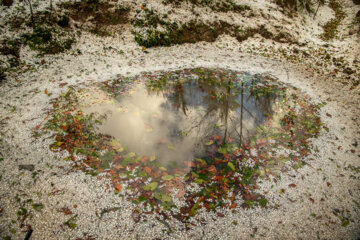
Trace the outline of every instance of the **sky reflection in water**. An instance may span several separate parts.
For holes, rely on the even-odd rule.
[[[102,114],[107,114],[107,118],[99,128],[100,132],[114,137],[129,151],[142,155],[150,156],[155,155],[158,161],[168,168],[172,169],[184,167],[184,162],[204,155],[204,144],[209,141],[209,137],[220,136],[225,141],[231,140],[237,143],[241,143],[245,141],[252,130],[265,121],[267,116],[272,113],[275,100],[264,96],[260,97],[251,96],[247,89],[213,86],[192,81],[181,83],[173,84],[160,91],[151,91],[142,83],[136,84],[132,90],[119,98],[106,101],[97,101],[105,98],[106,94],[102,92],[91,93],[92,105],[83,110],[88,114],[94,112]]]

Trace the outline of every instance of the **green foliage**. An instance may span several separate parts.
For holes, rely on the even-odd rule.
[[[252,9],[247,5],[241,5],[237,4],[234,0],[221,0],[223,1],[217,0],[185,0],[185,1],[197,6],[204,7],[209,7],[211,10],[219,12],[226,12],[230,11],[239,12]],[[173,4],[177,5],[184,1],[178,0],[164,0],[162,4]]]
[[[310,0],[276,0],[276,3],[283,8],[286,9],[293,11],[297,11],[300,9],[304,9],[308,12],[312,12],[313,11],[312,6],[313,6],[313,2]]]
[[[335,12],[335,18],[332,19],[323,26],[324,33],[319,37],[325,41],[327,41],[334,38],[336,35],[338,31],[337,29],[340,24],[342,20],[345,16],[345,12],[344,12],[342,7],[340,3],[336,0],[330,0],[329,5],[330,9],[331,7]]]
[[[25,44],[29,45],[32,50],[36,50],[43,54],[55,54],[63,52],[70,49],[75,40],[69,33],[60,30],[46,25],[35,25],[33,29],[32,33],[29,33],[22,35]]]

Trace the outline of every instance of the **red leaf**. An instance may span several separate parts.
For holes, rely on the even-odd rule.
[[[236,203],[232,203],[232,206],[231,204],[230,209],[234,208],[238,205]]]
[[[310,198],[309,199],[313,204],[315,202],[314,199]]]
[[[225,217],[225,215],[219,212],[216,212],[219,217]]]
[[[295,188],[296,186],[296,184],[289,184],[289,187]]]
[[[117,191],[121,191],[122,187],[121,184],[117,184],[114,186]]]
[[[210,173],[211,172],[215,173],[217,170],[215,166],[213,165],[212,165],[207,169]]]
[[[149,176],[151,173],[151,167],[150,169],[147,165],[146,167],[145,165],[144,170]]]
[[[214,140],[220,140],[221,138],[222,137],[218,135],[214,137]]]

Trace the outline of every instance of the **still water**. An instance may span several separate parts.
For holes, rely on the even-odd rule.
[[[143,83],[136,83],[130,90],[116,98],[110,99],[106,93],[99,90],[89,92],[82,100],[87,103],[83,110],[87,114],[93,113],[106,114],[107,118],[99,127],[98,132],[114,137],[127,152],[134,152],[138,155],[153,156],[165,167],[172,169],[184,167],[184,162],[191,161],[195,158],[204,156],[206,147],[213,137],[220,138],[223,142],[242,143],[247,140],[253,130],[264,122],[273,112],[273,107],[276,99],[266,96],[258,96],[250,94],[249,90],[240,83],[236,86],[223,84],[219,85],[195,81],[175,82],[157,90],[152,90]]]

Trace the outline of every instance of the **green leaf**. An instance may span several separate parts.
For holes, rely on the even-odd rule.
[[[152,156],[151,156],[149,160],[151,161],[149,162],[153,162],[156,158],[156,156],[154,155]]]
[[[235,167],[233,163],[232,162],[228,162],[227,166],[228,164],[228,168],[229,167],[234,171],[235,171]]]
[[[163,171],[167,171],[167,169],[165,167],[161,166],[158,168]]]
[[[39,203],[35,203],[37,204],[32,204],[33,209],[37,211],[41,211],[43,208],[44,207],[43,204]]]
[[[245,200],[245,204],[249,206],[251,209],[253,207],[254,203],[253,201],[249,200]]]
[[[137,155],[133,152],[129,152],[131,153],[126,154],[126,157],[131,157],[129,158],[134,157]]]
[[[211,140],[206,143],[204,144],[208,146],[213,144],[214,142],[215,141]]]
[[[27,213],[27,209],[25,208],[21,208],[17,211],[17,215],[20,216],[22,216],[26,214]]]
[[[171,175],[164,175],[166,176],[162,176],[162,180],[167,181],[172,180],[174,177]]]
[[[203,184],[204,182],[204,180],[202,179],[197,179],[193,182],[196,182],[198,184]]]
[[[198,158],[195,159],[195,160],[204,164],[207,164],[205,160]]]
[[[158,184],[157,182],[152,182],[142,188],[145,190],[148,191],[153,191],[157,188]]]
[[[176,150],[176,148],[173,144],[169,144],[167,147],[169,148],[167,149]]]
[[[76,228],[77,224],[75,222],[78,215],[76,213],[76,215],[72,217],[65,222],[65,226],[66,224],[71,230],[72,228],[72,230]]]
[[[190,211],[190,215],[192,216],[196,215],[200,202],[199,202],[195,204],[194,205],[191,209]]]
[[[191,172],[192,176],[196,178],[199,178],[199,175],[197,173],[193,172]]]
[[[267,204],[267,200],[268,199],[262,198],[258,200],[259,204],[261,207],[265,207]]]

